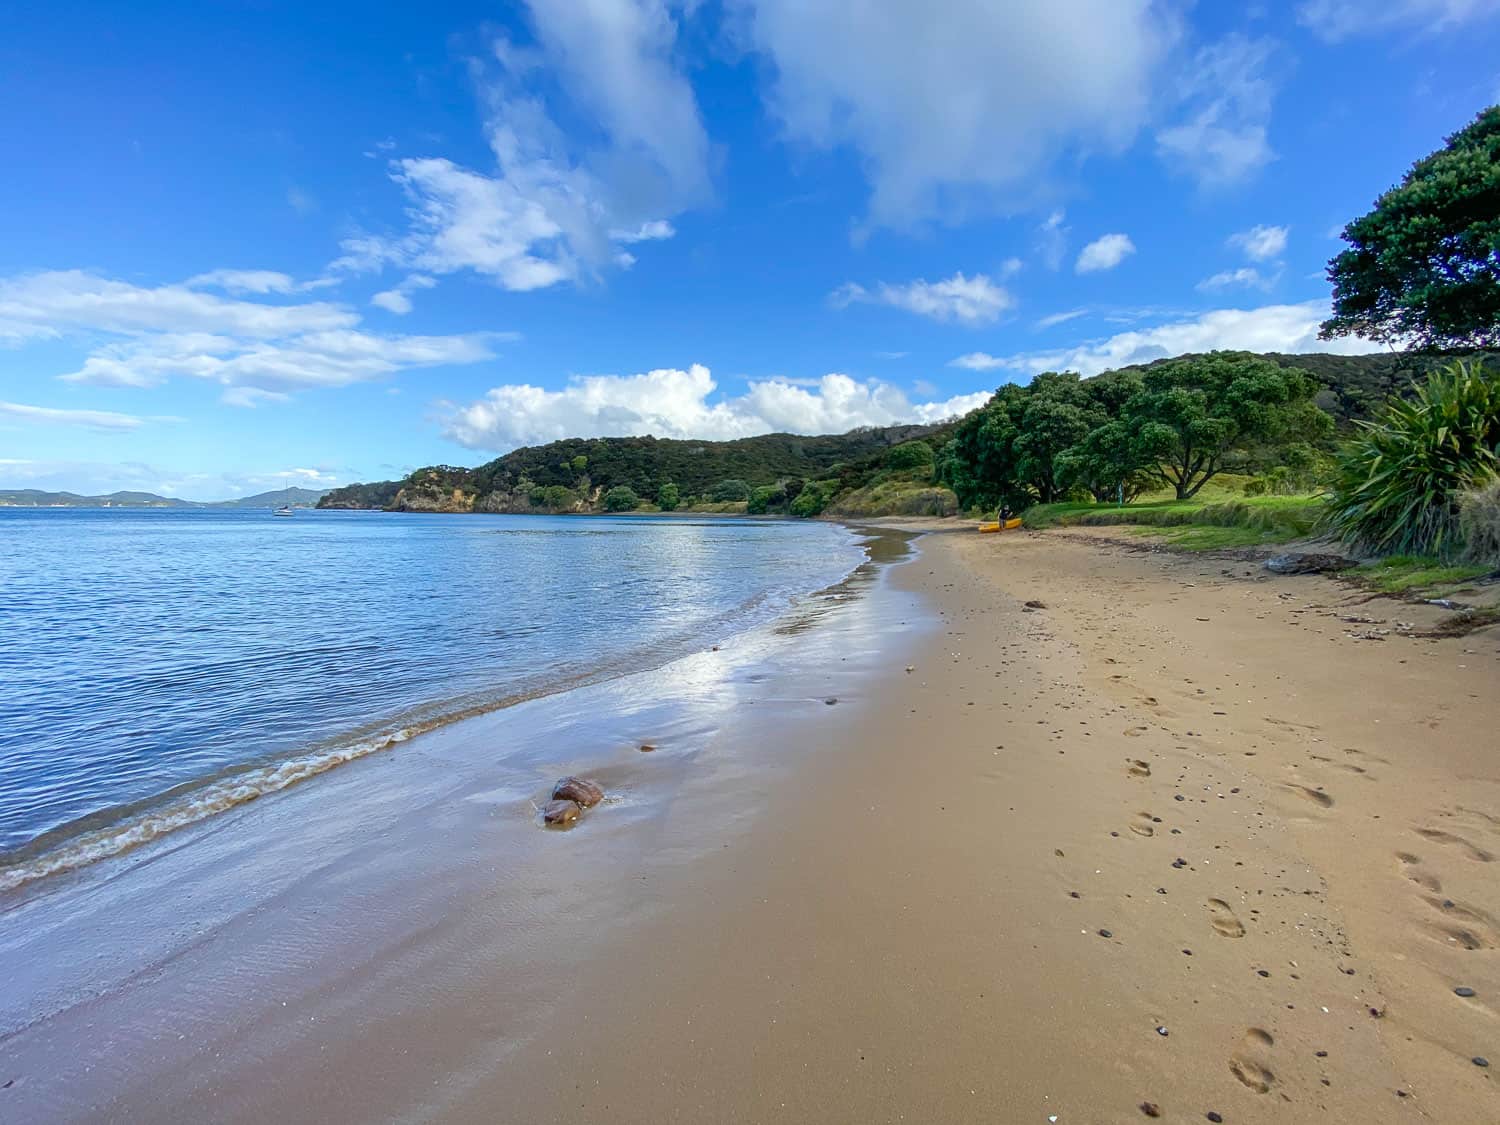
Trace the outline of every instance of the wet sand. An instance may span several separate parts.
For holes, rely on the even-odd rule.
[[[1340,614],[1425,623],[1443,611],[1379,601],[1341,609],[1351,592],[1326,578],[1270,578],[1255,564],[1138,552],[1069,532],[997,537],[935,533],[863,598],[748,654],[707,653],[629,686],[589,689],[417,740],[391,757],[354,764],[157,850],[33,895],[0,917],[0,955],[13,986],[0,1009],[0,1115],[19,1120],[206,1121],[1140,1121],[1251,1121],[1500,1121],[1492,1074],[1472,1057],[1500,1058],[1500,637],[1356,639]],[[527,809],[553,775],[580,769],[600,778],[615,798],[566,834],[537,830]],[[497,772],[484,751],[502,743],[512,764]]]

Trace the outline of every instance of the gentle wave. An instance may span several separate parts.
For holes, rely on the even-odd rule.
[[[115,856],[346,764],[394,747],[418,735],[521,703],[659,667],[704,648],[705,635],[721,641],[741,630],[764,624],[781,631],[797,631],[823,613],[818,602],[848,598],[850,577],[869,566],[869,554],[837,584],[796,597],[768,617],[763,613],[773,596],[763,590],[707,622],[613,657],[586,671],[519,688],[498,696],[471,693],[458,699],[411,708],[401,716],[334,741],[271,761],[230,767],[210,777],[182,783],[163,793],[126,805],[102,809],[47,832],[22,847],[0,854],[0,895],[46,877],[66,873]]]

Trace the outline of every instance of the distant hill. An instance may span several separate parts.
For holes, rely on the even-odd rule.
[[[289,487],[283,489],[262,493],[247,497],[213,503],[207,506],[245,509],[258,508],[274,508],[283,506],[300,507],[315,507],[329,489],[315,490],[297,487]]]
[[[318,504],[324,508],[377,507],[400,510],[510,512],[583,510],[595,505],[601,495],[618,486],[628,487],[643,499],[653,500],[664,483],[675,483],[683,497],[710,502],[719,486],[738,481],[751,489],[784,481],[838,477],[847,467],[859,464],[902,442],[930,436],[942,427],[931,425],[904,425],[885,427],[864,427],[839,435],[806,436],[780,433],[727,441],[660,439],[648,436],[562,440],[539,446],[520,448],[473,469],[442,465],[420,469],[401,481],[353,485],[330,491]]]
[[[94,496],[85,496],[69,492],[52,492],[30,489],[16,490],[0,490],[0,506],[41,507],[121,507],[144,508],[182,508],[200,506],[191,502],[143,492],[123,491]]]
[[[314,507],[328,490],[312,490],[293,487],[237,499],[210,503],[195,502],[138,491],[121,491],[103,495],[86,496],[64,491],[56,492],[30,489],[14,490],[0,490],[0,506],[21,507],[54,507],[193,508],[217,507],[243,509],[270,508],[285,506]]]

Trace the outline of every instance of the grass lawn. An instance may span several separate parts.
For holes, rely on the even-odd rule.
[[[1387,594],[1427,597],[1441,597],[1450,594],[1460,587],[1492,573],[1494,569],[1486,565],[1449,565],[1432,558],[1417,556],[1391,556],[1353,570],[1350,575],[1374,589]]]
[[[1314,532],[1325,508],[1319,495],[1245,497],[1232,480],[1221,484],[1215,479],[1191,500],[1178,501],[1170,493],[1149,495],[1127,505],[1071,503],[1032,506],[1024,515],[1028,527],[1137,525],[1140,534],[1154,535],[1176,547],[1197,550],[1236,548],[1278,543],[1306,537]]]

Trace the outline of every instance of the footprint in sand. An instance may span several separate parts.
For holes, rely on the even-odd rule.
[[[1475,845],[1465,838],[1442,830],[1427,828],[1415,828],[1417,834],[1430,841],[1460,849],[1468,858],[1482,862],[1491,862],[1494,858],[1492,853]]]
[[[1122,734],[1126,737],[1139,737],[1149,732],[1150,727],[1142,725],[1128,728]]]
[[[1129,825],[1130,831],[1144,837],[1154,837],[1155,830],[1153,826],[1154,818],[1147,812],[1139,812],[1133,817]]]
[[[1421,862],[1420,857],[1410,853],[1398,852],[1396,857],[1403,867],[1403,874],[1411,881],[1426,890],[1436,893],[1441,893],[1442,885],[1438,877],[1418,866]]]
[[[1229,1064],[1231,1071],[1240,1082],[1253,1091],[1261,1094],[1268,1092],[1276,1080],[1268,1064],[1268,1051],[1275,1044],[1271,1033],[1259,1028],[1249,1028],[1245,1034],[1240,1050],[1231,1057]]]
[[[1475,950],[1500,948],[1500,928],[1493,917],[1482,910],[1436,896],[1423,896],[1425,901],[1445,920],[1433,926],[1445,941],[1457,944],[1466,950]]]
[[[1129,776],[1140,777],[1151,777],[1151,767],[1149,763],[1145,761],[1136,759],[1131,759],[1128,769]]]
[[[1333,798],[1323,790],[1297,784],[1287,783],[1282,787],[1314,803],[1323,808],[1331,808],[1334,804]]]
[[[1241,938],[1245,936],[1246,929],[1227,902],[1221,899],[1214,898],[1207,901],[1211,924],[1216,933],[1227,938]]]
[[[1342,752],[1347,755],[1366,758],[1380,764],[1389,764],[1389,760],[1382,757],[1352,748],[1344,748]]]

